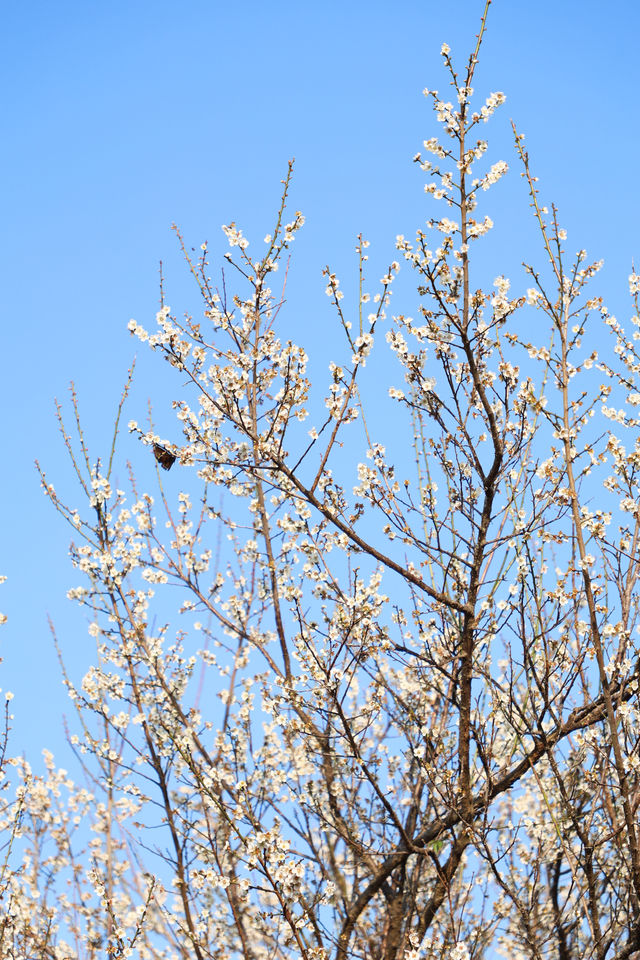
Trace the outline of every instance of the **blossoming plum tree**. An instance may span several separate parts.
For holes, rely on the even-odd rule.
[[[202,300],[202,316],[178,318],[163,301],[153,334],[132,320],[129,330],[179,371],[182,393],[174,405],[183,440],[174,444],[131,421],[130,431],[174,457],[188,491],[172,498],[158,471],[159,495],[113,488],[116,437],[106,461],[91,460],[78,420],[78,442],[62,428],[89,509],[70,508],[43,474],[44,490],[76,531],[71,556],[84,581],[70,595],[88,609],[98,659],[79,684],[64,674],[80,722],[71,739],[86,773],[86,787],[78,787],[48,759],[48,775],[37,778],[21,760],[19,800],[3,809],[12,833],[2,875],[1,954],[8,957],[275,958],[393,960],[488,958],[627,958],[640,951],[638,629],[640,423],[638,275],[630,278],[635,313],[630,337],[588,287],[598,269],[581,250],[570,262],[556,212],[542,206],[521,133],[513,132],[546,256],[543,268],[527,266],[531,288],[514,298],[504,275],[482,288],[473,267],[475,245],[493,227],[479,200],[508,170],[502,161],[477,174],[487,149],[480,130],[506,98],[495,92],[476,110],[472,88],[489,2],[462,78],[442,45],[455,103],[426,90],[443,130],[414,159],[446,214],[430,220],[413,241],[397,237],[397,254],[418,277],[417,318],[388,312],[399,262],[392,262],[373,297],[366,290],[367,242],[358,238],[359,302],[350,307],[329,267],[325,286],[346,339],[346,355],[332,365],[322,408],[310,380],[304,348],[278,335],[282,300],[272,288],[304,217],[285,218],[291,166],[274,227],[258,257],[235,223],[225,227],[238,289],[219,291],[211,279],[207,247],[196,259],[179,239]],[[382,329],[396,366],[388,402],[395,405],[392,431],[377,405],[368,416],[366,373]],[[412,455],[386,453],[399,436]],[[602,323],[613,333],[612,351],[602,342]]]

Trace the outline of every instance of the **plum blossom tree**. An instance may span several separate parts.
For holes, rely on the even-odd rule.
[[[132,472],[128,492],[112,485],[124,391],[108,458],[92,461],[77,417],[74,437],[60,422],[87,506],[67,506],[43,473],[45,493],[75,530],[71,556],[83,582],[69,594],[88,610],[97,659],[80,683],[64,675],[78,718],[71,740],[86,776],[80,788],[47,757],[47,774],[37,777],[24,760],[3,761],[3,776],[21,780],[17,798],[2,807],[7,843],[1,878],[1,956],[51,958],[390,960],[473,960],[502,956],[517,960],[621,960],[640,955],[638,628],[640,427],[639,275],[629,278],[634,310],[631,336],[588,288],[599,268],[583,251],[568,260],[556,210],[543,207],[522,138],[514,128],[515,144],[544,248],[543,267],[527,266],[531,287],[515,297],[505,276],[481,286],[474,249],[493,225],[480,200],[508,170],[504,161],[487,167],[481,130],[506,97],[494,92],[476,109],[472,88],[490,0],[486,3],[476,44],[461,76],[443,44],[454,103],[426,90],[443,132],[414,157],[444,215],[431,218],[413,241],[397,237],[397,254],[373,295],[367,292],[367,242],[358,237],[358,302],[348,305],[335,272],[325,269],[326,288],[347,346],[331,367],[322,405],[308,375],[306,350],[278,333],[284,302],[275,282],[304,218],[285,214],[292,170],[290,165],[275,223],[258,257],[235,222],[224,228],[229,245],[224,286],[213,283],[207,246],[195,257],[178,236],[202,303],[201,316],[178,316],[163,302],[152,334],[132,320],[130,330],[179,372],[178,444],[131,420],[129,428],[157,459],[158,494],[142,492]],[[382,338],[394,363],[389,396],[370,405],[367,381]],[[417,277],[416,318],[389,309],[400,260]],[[172,468],[188,490],[174,498],[161,467]]]

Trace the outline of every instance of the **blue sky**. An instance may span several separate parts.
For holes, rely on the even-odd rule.
[[[60,717],[67,704],[46,622],[50,615],[69,659],[87,649],[87,631],[65,594],[78,580],[66,558],[69,533],[43,497],[32,461],[38,458],[54,483],[76,500],[54,416],[53,397],[66,401],[70,379],[76,383],[93,454],[105,453],[120,388],[137,347],[125,328],[130,317],[151,326],[158,302],[158,261],[165,262],[167,300],[177,312],[196,304],[170,226],[175,221],[193,247],[207,239],[218,254],[224,250],[220,225],[235,219],[256,246],[271,226],[288,158],[297,157],[291,207],[305,212],[307,223],[293,250],[287,323],[323,367],[334,330],[320,270],[328,262],[343,279],[355,274],[354,238],[360,230],[371,242],[372,278],[393,258],[396,233],[411,235],[431,213],[412,156],[437,129],[421,90],[426,86],[447,89],[439,49],[446,40],[463,68],[479,24],[481,0],[379,2],[261,3],[70,0],[13,2],[3,6],[0,69],[4,102],[2,114],[2,283],[0,289],[4,365],[1,381],[5,464],[0,479],[0,572],[10,577],[0,591],[0,609],[10,617],[2,632],[3,688],[14,690],[15,748],[63,745]],[[475,86],[479,96],[503,89],[508,101],[487,129],[491,162],[506,159],[513,173],[490,194],[487,207],[497,226],[486,252],[487,282],[503,272],[525,287],[518,263],[539,255],[510,133],[509,118],[524,132],[545,199],[558,203],[571,250],[582,247],[607,263],[598,288],[621,318],[629,313],[626,280],[633,255],[639,263],[637,38],[640,34],[640,6],[624,0],[602,4],[593,0],[494,0]],[[125,418],[144,420],[147,397],[152,395],[161,423],[170,424],[170,388],[163,379],[166,367],[139,350],[139,374]],[[142,463],[134,440],[124,435],[121,456]]]

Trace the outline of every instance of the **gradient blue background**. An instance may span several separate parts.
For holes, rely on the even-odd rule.
[[[151,328],[158,302],[158,261],[165,262],[167,300],[178,313],[197,304],[170,225],[177,221],[191,246],[208,239],[218,256],[224,249],[220,225],[235,219],[258,250],[272,223],[288,158],[297,157],[290,208],[303,210],[308,221],[294,248],[285,325],[314,355],[313,375],[325,369],[335,331],[320,271],[327,262],[348,284],[355,275],[354,239],[359,230],[371,241],[372,278],[377,280],[394,254],[395,234],[411,235],[434,210],[422,193],[423,178],[410,159],[437,127],[421,91],[425,86],[448,89],[439,51],[446,40],[463,69],[484,6],[479,0],[371,2],[203,2],[38,0],[3,4],[0,61],[3,100],[0,162],[2,242],[1,275],[3,462],[0,478],[0,571],[10,578],[0,589],[0,609],[10,617],[1,634],[2,688],[14,690],[14,749],[36,752],[48,745],[64,756],[61,716],[68,708],[47,623],[50,615],[71,666],[92,656],[83,618],[66,598],[67,589],[81,581],[66,558],[70,532],[44,498],[32,462],[38,457],[54,484],[79,504],[55,421],[53,399],[67,400],[69,380],[75,380],[92,454],[106,454],[115,406],[131,360],[138,351],[139,375],[124,418],[144,419],[148,395],[153,397],[164,436],[169,432],[172,388],[164,383],[167,367],[134,342],[125,328],[130,317]],[[513,173],[488,194],[486,208],[497,225],[483,255],[488,285],[499,272],[512,276],[515,290],[527,285],[518,265],[522,259],[544,260],[528,216],[528,202],[511,142],[510,116],[524,133],[545,200],[558,202],[570,252],[582,247],[607,263],[597,289],[623,319],[630,313],[626,281],[633,255],[640,262],[638,227],[638,4],[613,0],[605,7],[594,0],[495,0],[474,86],[479,95],[505,90],[508,102],[481,132],[490,139],[490,162],[506,159]],[[153,466],[125,430],[120,449],[121,463],[130,458],[148,488],[154,486]]]

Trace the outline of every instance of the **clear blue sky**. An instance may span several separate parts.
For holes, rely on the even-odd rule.
[[[288,158],[297,157],[291,208],[303,210],[308,222],[294,249],[288,322],[310,350],[325,350],[329,317],[321,271],[327,261],[344,278],[354,266],[354,237],[361,229],[371,242],[372,276],[392,258],[396,233],[412,234],[430,212],[412,156],[436,129],[421,90],[426,86],[447,89],[439,48],[447,40],[462,67],[479,24],[482,0],[383,0],[304,2],[95,0],[15,1],[3,4],[0,61],[2,108],[2,281],[0,288],[4,468],[0,475],[0,571],[10,578],[0,590],[0,608],[11,619],[0,635],[4,689],[14,690],[15,746],[33,749],[62,743],[59,717],[67,706],[47,625],[50,614],[69,659],[88,649],[87,631],[65,594],[79,580],[65,557],[70,533],[45,500],[32,463],[37,456],[57,487],[73,489],[54,417],[53,398],[66,399],[68,382],[76,382],[94,455],[106,450],[110,420],[136,345],[125,328],[130,317],[150,326],[158,306],[158,260],[166,263],[168,301],[177,312],[195,304],[169,225],[175,220],[194,247],[207,238],[218,253],[223,249],[220,225],[234,219],[257,244],[270,228]],[[503,272],[513,276],[520,260],[537,254],[508,125],[511,116],[525,135],[544,196],[559,203],[571,250],[581,247],[607,262],[601,285],[612,311],[627,315],[626,281],[632,255],[640,262],[637,44],[640,33],[640,6],[627,0],[535,0],[494,0],[475,88],[478,95],[504,89],[508,101],[487,129],[491,162],[506,158],[513,173],[489,195],[488,208],[496,223],[486,281]],[[141,352],[138,381],[125,416],[144,420],[146,397],[152,394],[168,424],[169,395],[162,392],[164,368]],[[121,456],[141,462],[133,440],[124,435]]]

